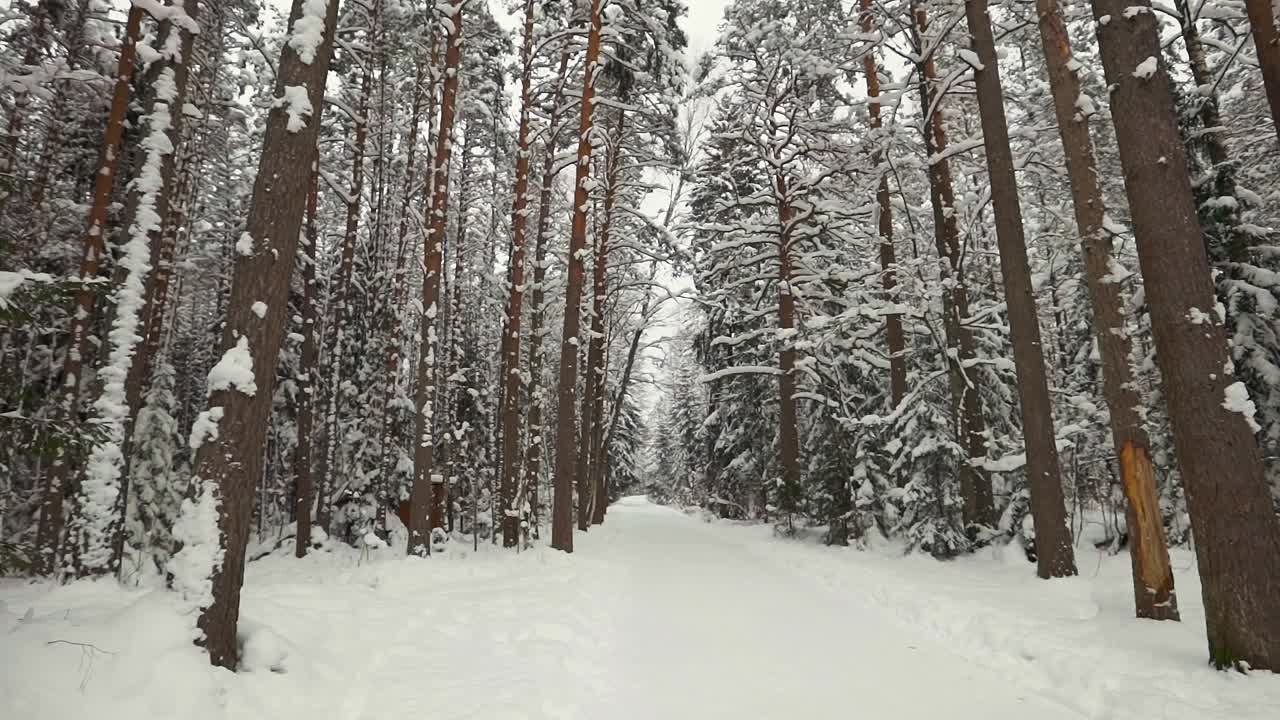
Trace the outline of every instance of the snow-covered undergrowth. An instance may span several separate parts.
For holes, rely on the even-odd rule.
[[[247,571],[241,616],[242,668],[238,674],[212,668],[189,641],[190,623],[175,592],[123,588],[113,581],[81,581],[63,587],[0,580],[0,718],[351,720],[402,717],[631,719],[777,718],[1122,718],[1270,720],[1280,716],[1280,676],[1214,672],[1205,663],[1202,611],[1190,553],[1174,553],[1183,624],[1132,620],[1127,558],[1080,550],[1081,578],[1041,582],[1019,554],[994,550],[950,563],[898,555],[896,548],[839,549],[773,538],[769,528],[709,522],[633,500],[613,506],[606,526],[578,536],[572,557],[542,548],[519,554],[454,542],[447,552],[425,560],[403,558],[403,534],[393,533],[391,547],[356,549],[330,542],[303,561],[291,558],[292,543],[261,543]]]

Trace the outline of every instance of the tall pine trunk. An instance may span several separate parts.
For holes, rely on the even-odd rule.
[[[290,14],[289,39],[283,46],[274,93],[280,99],[267,116],[262,156],[258,168],[244,235],[237,244],[228,314],[220,343],[222,358],[210,373],[208,407],[193,433],[192,444],[198,446],[193,464],[196,503],[184,509],[187,565],[212,560],[208,582],[187,576],[183,590],[202,606],[198,624],[213,665],[234,669],[238,661],[236,635],[245,558],[254,502],[254,488],[262,473],[264,441],[268,431],[279,351],[285,328],[290,282],[310,187],[337,14],[337,0],[324,2],[325,17],[311,15],[317,4],[294,0]],[[319,39],[297,26],[323,24]],[[216,533],[206,526],[216,511]]]
[[[443,267],[443,249],[446,232],[452,131],[456,112],[463,15],[461,2],[450,7],[442,90],[440,119],[437,131],[437,147],[430,179],[432,183],[425,257],[422,303],[421,336],[416,404],[414,474],[410,497],[410,518],[408,554],[424,555],[430,552],[431,511],[434,495],[443,491],[443,477],[436,473],[434,451],[436,419],[435,415],[440,311],[439,306]]]
[[[999,71],[996,49],[986,0],[966,0],[966,14],[978,65],[974,70],[1009,323],[1018,386],[1035,532],[1038,576],[1045,578],[1077,575],[1070,528],[1068,524],[1038,315],[1032,282]]]
[[[312,439],[315,399],[316,377],[320,368],[316,333],[319,316],[318,299],[316,291],[316,268],[318,260],[318,238],[317,217],[319,172],[317,151],[311,172],[307,196],[305,235],[306,247],[300,257],[303,267],[303,299],[301,369],[297,382],[297,411],[296,428],[297,442],[294,454],[293,469],[296,483],[295,498],[296,529],[295,534],[295,556],[303,558],[309,549],[315,493],[312,463]]]
[[[1111,96],[1112,112],[1160,370],[1195,539],[1211,661],[1220,669],[1243,663],[1258,669],[1280,669],[1280,523],[1273,514],[1260,451],[1251,423],[1252,406],[1243,383],[1234,380],[1225,334],[1215,297],[1166,69],[1162,64],[1157,21],[1146,0],[1136,2],[1145,12],[1127,13],[1131,0],[1092,0],[1099,45]]]
[[[778,427],[779,461],[782,471],[781,483],[777,505],[781,513],[785,514],[788,531],[793,529],[794,515],[798,510],[801,475],[796,398],[796,355],[794,331],[796,327],[794,290],[792,286],[792,244],[794,237],[794,214],[786,176],[780,172],[775,177],[775,188],[778,204],[779,225],[778,305],[778,324],[782,345],[779,354],[779,423]]]
[[[896,303],[896,256],[894,244],[892,213],[887,170],[882,164],[884,160],[881,148],[885,140],[881,135],[880,86],[875,51],[868,51],[863,57],[872,140],[876,145],[871,159],[879,176],[877,194],[877,220],[880,239],[879,252],[881,267],[881,280],[886,302]],[[890,363],[890,401],[896,408],[906,395],[907,377],[905,350],[905,337],[901,313],[888,311],[885,315],[886,329],[886,342]],[[874,30],[871,12],[872,0],[860,0],[860,24],[863,34],[870,35]]]
[[[83,238],[79,270],[80,286],[76,294],[76,310],[72,317],[69,348],[63,367],[63,380],[54,412],[55,422],[75,424],[78,418],[81,380],[85,367],[85,355],[88,350],[88,329],[94,318],[97,295],[92,286],[97,277],[105,251],[104,235],[119,161],[136,54],[136,45],[145,13],[139,5],[130,8],[121,45],[111,103],[95,178],[87,230]],[[33,572],[42,575],[54,572],[59,564],[56,556],[62,534],[66,483],[71,473],[69,447],[64,439],[55,443],[42,488]]]
[[[592,285],[590,335],[588,343],[587,363],[576,473],[579,485],[578,526],[580,530],[587,530],[591,523],[596,502],[607,503],[606,499],[596,497],[597,489],[593,463],[602,461],[592,453],[597,441],[597,425],[602,422],[604,391],[606,377],[604,304],[607,281],[607,257],[614,205],[616,199],[619,164],[625,127],[625,111],[619,108],[607,160],[603,214],[596,229]]]
[[[587,217],[589,198],[588,178],[590,171],[595,86],[600,54],[602,18],[602,0],[591,0],[590,25],[584,67],[584,82],[581,100],[581,116],[579,125],[571,240],[569,250],[558,390],[556,455],[553,510],[552,547],[567,552],[573,552],[573,496],[576,466],[578,356],[580,342],[581,304],[584,281],[584,257],[586,253]]]
[[[1131,364],[1133,349],[1126,327],[1120,284],[1109,280],[1114,266],[1112,238],[1105,228],[1105,205],[1100,186],[1087,116],[1076,106],[1082,91],[1076,71],[1066,25],[1057,0],[1036,0],[1040,31],[1059,132],[1063,146],[1077,226],[1081,239],[1084,268],[1093,313],[1095,337],[1102,363],[1103,391],[1109,412],[1112,435],[1126,500],[1136,615],[1142,618],[1177,620],[1179,616],[1162,515],[1159,505],[1150,442],[1139,411],[1141,401]]]
[[[520,515],[516,492],[519,481],[520,457],[520,343],[525,270],[524,266],[528,204],[530,114],[532,102],[531,84],[532,78],[535,7],[535,0],[526,0],[524,11],[524,34],[521,55],[521,101],[517,139],[517,148],[512,215],[512,240],[509,275],[510,288],[505,329],[501,344],[501,381],[503,385],[501,484],[502,533],[504,547],[517,547],[519,542]]]
[[[560,129],[561,111],[567,77],[569,54],[562,51],[557,77],[557,84],[543,144],[543,158],[531,286],[528,366],[529,386],[529,399],[523,489],[517,493],[522,507],[526,504],[530,507],[530,524],[535,538],[538,532],[538,493],[542,464],[546,454],[543,423],[546,398],[541,378],[545,357],[542,340],[545,329],[545,289],[546,261],[553,187],[555,176],[555,155]]]
[[[948,143],[941,110],[942,98],[930,89],[930,83],[936,82],[935,49],[926,47],[924,35],[929,26],[926,9],[919,3],[912,3],[914,29],[919,39],[923,57],[918,66],[920,80],[919,93],[924,115],[923,133],[928,160],[931,201],[937,252],[944,261],[942,269],[944,283],[950,291],[943,291],[944,328],[954,401],[957,412],[958,444],[968,453],[968,461],[958,469],[963,502],[962,519],[967,528],[977,525],[994,527],[997,521],[990,478],[980,465],[987,455],[986,427],[977,376],[972,367],[977,352],[972,330],[964,324],[969,315],[968,290],[965,277],[964,258],[956,215],[955,197],[949,162],[946,158]]]

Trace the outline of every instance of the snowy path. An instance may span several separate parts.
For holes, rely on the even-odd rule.
[[[523,554],[455,545],[443,558],[406,559],[389,549],[362,560],[349,548],[295,560],[284,550],[248,567],[242,610],[243,668],[236,675],[211,668],[187,639],[189,631],[172,593],[125,590],[113,583],[78,582],[61,588],[0,582],[0,718],[127,720],[381,720],[438,717],[466,720],[737,720],[881,718],[1030,718],[1256,719],[1280,717],[1280,677],[1212,672],[1203,662],[1203,617],[1196,605],[1194,575],[1179,574],[1186,623],[1138,623],[1130,615],[1126,558],[1108,558],[1091,577],[1043,584],[1023,560],[976,557],[945,564],[922,558],[827,548],[770,538],[766,528],[712,524],[633,499],[612,507],[606,526],[578,536],[572,557],[543,548]],[[105,652],[93,655],[67,642],[88,643]]]

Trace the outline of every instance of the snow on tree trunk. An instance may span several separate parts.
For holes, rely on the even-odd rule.
[[[1106,78],[1112,89],[1112,114],[1165,395],[1190,512],[1202,588],[1210,659],[1220,669],[1244,664],[1257,669],[1280,669],[1280,523],[1272,512],[1261,455],[1247,412],[1250,403],[1233,402],[1234,374],[1214,293],[1166,70],[1158,60],[1156,72],[1145,78],[1134,69],[1161,54],[1157,21],[1148,3],[1125,0],[1093,0],[1092,6]],[[1131,7],[1146,8],[1146,12],[1127,12]]]
[[[596,80],[600,54],[602,17],[602,0],[592,0],[589,21],[590,25],[586,53],[576,160],[574,203],[569,251],[559,375],[552,536],[552,547],[567,552],[573,552],[573,494],[576,468],[578,355],[580,344],[581,304],[584,281],[584,259],[588,251],[586,243],[588,206],[590,198],[589,181]]]
[[[76,309],[70,329],[70,348],[63,366],[64,376],[60,399],[55,411],[55,421],[69,422],[78,415],[81,380],[85,366],[85,354],[88,350],[88,329],[94,318],[96,295],[91,285],[98,273],[105,251],[103,236],[110,208],[116,171],[118,167],[138,40],[144,13],[141,7],[136,5],[130,8],[121,45],[113,93],[97,171],[95,177],[87,231],[83,239],[79,271],[80,285],[76,297]],[[56,555],[62,534],[66,483],[71,474],[69,448],[65,441],[58,441],[48,467],[41,492],[41,508],[36,540],[36,555],[32,570],[38,574],[48,574],[58,569]]]
[[[208,407],[192,431],[194,500],[184,503],[182,548],[173,560],[175,584],[200,611],[198,642],[206,647],[213,665],[234,669],[238,661],[236,635],[245,558],[256,484],[262,473],[263,447],[269,423],[278,355],[284,332],[289,287],[307,200],[311,169],[316,161],[316,144],[337,16],[337,0],[294,0],[290,15],[290,33],[301,32],[300,23],[322,23],[318,40],[309,30],[303,41],[287,43],[281,53],[275,89],[276,102],[267,116],[263,147],[245,230],[246,250],[234,258],[231,299],[221,340],[222,358],[210,372]],[[285,102],[291,88],[302,88],[310,108],[298,127],[298,105]],[[265,313],[254,312],[256,303],[266,304]]]
[[[978,62],[974,69],[999,250],[1019,394],[1033,517],[1035,525],[1038,574],[1042,579],[1077,575],[1071,533],[1068,523],[1036,303],[1033,290],[1012,151],[1010,147],[996,47],[986,0],[968,0],[965,5],[968,24]]]
[[[1136,615],[1145,618],[1175,620],[1179,617],[1167,545],[1157,493],[1150,441],[1140,414],[1141,401],[1131,364],[1132,344],[1126,328],[1120,283],[1107,280],[1114,263],[1111,235],[1104,228],[1106,208],[1098,177],[1087,115],[1077,107],[1082,90],[1076,73],[1066,26],[1057,0],[1037,0],[1040,32],[1059,131],[1063,146],[1094,320],[1095,336],[1102,362],[1103,392],[1109,412],[1113,443],[1118,456],[1121,479],[1127,501],[1127,524],[1129,533]]]
[[[463,16],[461,3],[449,7],[449,15],[444,19],[447,35],[440,113],[431,181],[432,189],[429,213],[422,301],[421,335],[416,406],[414,476],[410,497],[409,554],[424,555],[430,552],[431,512],[433,497],[445,479],[436,472],[435,443],[437,366],[439,350],[440,301],[443,264],[443,252],[447,223],[451,139],[456,112]]]

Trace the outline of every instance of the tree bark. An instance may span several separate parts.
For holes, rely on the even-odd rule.
[[[430,554],[431,508],[438,484],[443,485],[443,477],[435,473],[434,437],[437,352],[440,344],[437,334],[444,243],[446,232],[452,130],[455,118],[463,16],[461,3],[452,6],[449,18],[437,143],[431,180],[433,184],[430,210],[423,286],[420,354],[418,368],[417,408],[415,434],[414,478],[411,490],[408,554]]]
[[[1217,316],[1215,297],[1166,70],[1162,62],[1157,22],[1147,0],[1136,3],[1146,11],[1124,15],[1135,3],[1128,0],[1092,0],[1100,50],[1111,95],[1112,113],[1162,379],[1192,524],[1206,618],[1210,662],[1221,668],[1244,664],[1257,669],[1280,669],[1280,523],[1272,512],[1261,455],[1248,415],[1251,409],[1243,383],[1234,380],[1221,318]]]
[[[532,102],[531,84],[533,63],[535,0],[526,0],[524,11],[524,35],[521,54],[521,102],[519,119],[512,219],[512,240],[510,270],[510,291],[507,312],[507,322],[501,346],[502,350],[501,376],[504,389],[504,402],[502,424],[501,496],[503,547],[519,546],[520,514],[516,494],[520,469],[519,421],[521,380],[519,369],[520,361],[520,340],[524,285],[524,265],[528,202],[530,113]]]
[[[625,111],[619,109],[607,161],[605,194],[603,210],[595,235],[590,332],[587,357],[587,364],[576,472],[579,488],[578,529],[586,531],[591,523],[595,501],[596,484],[592,464],[600,460],[592,455],[598,423],[602,421],[605,379],[605,339],[604,304],[607,280],[607,257],[614,205],[616,198],[618,169],[622,148],[622,139],[625,132]]]
[[[1149,439],[1138,409],[1142,405],[1131,365],[1132,345],[1126,328],[1120,284],[1109,279],[1114,266],[1112,238],[1105,228],[1105,205],[1100,186],[1087,115],[1076,106],[1082,90],[1076,73],[1066,25],[1057,0],[1036,0],[1040,31],[1059,132],[1063,145],[1077,226],[1081,239],[1085,274],[1093,312],[1095,337],[1102,361],[1103,391],[1109,411],[1113,443],[1118,457],[1122,484],[1127,500],[1127,514],[1136,617],[1163,620],[1179,620],[1175,589],[1156,486]]]
[[[1277,136],[1280,139],[1280,33],[1277,29],[1275,8],[1271,0],[1245,0],[1246,8],[1252,30],[1258,60]]]
[[[990,479],[979,463],[985,460],[987,452],[986,428],[977,376],[970,368],[977,352],[972,331],[964,324],[969,315],[967,287],[965,283],[964,260],[955,210],[955,198],[949,162],[945,157],[948,144],[941,109],[941,97],[936,97],[929,87],[937,75],[934,54],[930,49],[920,64],[920,100],[925,116],[924,138],[928,160],[931,200],[935,230],[935,241],[939,257],[944,259],[943,281],[951,290],[944,293],[944,330],[947,342],[947,362],[950,367],[955,404],[959,412],[958,425],[959,444],[968,451],[969,461],[959,468],[959,477],[963,501],[962,518],[966,527],[977,525],[994,527],[997,521]],[[920,2],[912,5],[914,28],[924,49],[924,36],[929,24],[926,10]]]
[[[91,285],[96,278],[105,252],[104,234],[119,159],[136,55],[136,46],[145,12],[138,6],[131,6],[120,51],[112,99],[95,181],[86,234],[83,238],[79,271],[80,283],[70,330],[70,346],[63,367],[64,378],[55,410],[55,421],[74,424],[78,418],[81,377],[85,368],[84,357],[88,347],[88,329],[94,318],[96,295]],[[57,570],[56,555],[63,529],[65,486],[71,471],[67,443],[57,442],[41,490],[40,517],[38,523],[33,571],[41,576]]]
[[[371,64],[367,61],[363,67],[354,127],[352,154],[351,188],[346,203],[345,225],[336,279],[330,284],[329,318],[325,328],[325,376],[322,380],[322,421],[324,425],[319,445],[321,471],[316,484],[318,524],[328,532],[330,524],[331,479],[336,472],[341,445],[338,417],[342,406],[342,359],[346,338],[347,308],[354,265],[355,247],[358,241],[364,188],[364,169],[368,132],[368,117],[372,84]]]
[[[867,87],[868,109],[873,139],[876,145],[871,159],[879,175],[877,194],[879,245],[882,287],[887,302],[896,303],[896,255],[894,246],[892,213],[887,172],[882,166],[884,160],[880,145],[883,139],[879,134],[882,127],[878,70],[875,52],[869,51],[864,56],[863,61]],[[886,341],[890,363],[890,401],[896,408],[906,395],[907,375],[905,352],[905,336],[900,312],[890,312],[885,314],[886,330]],[[860,24],[863,34],[870,35],[873,30],[872,13],[872,0],[860,0]]]
[[[793,516],[798,510],[801,475],[797,411],[795,398],[796,388],[795,363],[796,359],[795,340],[792,332],[795,328],[795,299],[792,284],[791,246],[793,238],[793,209],[785,176],[780,171],[775,178],[779,218],[779,257],[778,280],[779,333],[782,337],[782,346],[779,353],[779,460],[782,470],[782,481],[778,506],[780,511],[786,514],[788,529],[792,529]]]
[[[304,87],[309,109],[303,114],[299,98],[283,100],[268,113],[263,148],[246,225],[248,239],[242,240],[234,264],[231,299],[220,345],[224,362],[247,353],[251,358],[253,385],[241,379],[216,385],[211,381],[208,406],[217,424],[217,437],[203,437],[193,463],[193,482],[214,487],[218,506],[217,529],[224,556],[212,573],[212,604],[202,609],[198,623],[213,665],[234,669],[237,663],[236,632],[247,542],[252,515],[255,484],[262,472],[263,445],[269,423],[279,349],[284,332],[289,285],[310,184],[337,15],[337,0],[328,0],[319,46],[286,42],[282,49],[275,90],[276,97],[286,98],[286,87]],[[293,34],[304,13],[305,0],[293,0],[288,31]]]
[[[313,379],[319,368],[319,350],[316,337],[316,327],[319,316],[315,284],[318,249],[317,211],[318,201],[319,157],[317,151],[314,157],[307,195],[305,234],[306,247],[300,258],[303,264],[303,339],[300,360],[302,371],[297,380],[297,437],[293,465],[296,486],[295,495],[296,530],[295,535],[295,556],[303,558],[309,549],[315,493],[312,469],[312,439],[315,383]]]
[[[1064,577],[1077,575],[1070,528],[1067,519],[1039,322],[1032,282],[1003,97],[996,49],[986,0],[966,0],[965,9],[974,49],[980,65],[974,69],[1004,287],[1018,387],[1036,540],[1037,568],[1040,578]]]
[[[559,375],[556,458],[553,508],[552,548],[568,552],[573,552],[573,494],[576,466],[578,357],[582,292],[584,283],[584,257],[586,253],[587,213],[590,193],[587,184],[590,171],[591,142],[595,87],[601,44],[602,0],[591,0],[590,27],[584,67],[584,83],[581,100],[581,117],[579,127],[571,240],[569,249],[566,291]]]
[[[557,84],[543,145],[543,159],[531,287],[528,371],[529,393],[528,422],[525,456],[524,489],[518,493],[522,507],[527,502],[530,507],[530,522],[535,538],[538,531],[538,490],[543,459],[545,455],[543,417],[546,400],[541,381],[544,359],[543,343],[546,261],[552,194],[555,176],[555,153],[560,130],[560,114],[564,99],[564,89],[567,78],[569,54],[562,51],[557,77]]]

